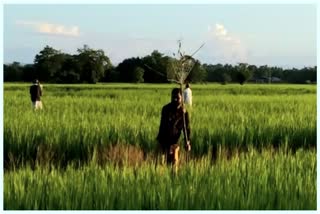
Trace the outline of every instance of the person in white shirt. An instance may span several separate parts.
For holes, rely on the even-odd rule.
[[[42,103],[40,98],[42,95],[42,86],[37,79],[35,79],[30,87],[30,94],[33,108],[35,109],[33,110],[42,109]]]
[[[190,86],[188,82],[186,85],[186,87],[183,93],[184,98],[184,102],[186,105],[191,107],[192,105],[192,89],[191,91]]]

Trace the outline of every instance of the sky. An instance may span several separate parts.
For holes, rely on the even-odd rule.
[[[11,63],[15,61],[23,63],[33,63],[34,57],[47,45],[66,53],[75,54],[78,48],[82,48],[85,44],[94,49],[102,49],[115,66],[126,58],[135,57],[142,57],[150,54],[154,49],[170,57],[177,52],[178,45],[177,41],[182,39],[182,48],[187,54],[191,54],[203,44],[205,45],[193,56],[203,63],[214,64],[227,64],[246,63],[260,65],[278,66],[286,68],[315,66],[317,62],[316,24],[317,14],[317,8],[315,4],[267,4],[263,5],[243,4],[171,5],[155,5],[127,4],[117,5],[113,4],[98,5],[78,4],[68,5],[64,4],[60,5],[20,4],[12,5],[6,4],[3,8],[4,63]]]

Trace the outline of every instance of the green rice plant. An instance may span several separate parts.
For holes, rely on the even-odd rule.
[[[107,84],[85,85],[44,85],[43,110],[34,112],[31,107],[27,84],[4,84],[4,149],[5,163],[20,165],[27,162],[34,163],[42,156],[47,156],[52,162],[65,164],[75,161],[88,162],[92,158],[94,147],[123,144],[128,145],[133,145],[143,150],[146,155],[154,151],[157,143],[156,138],[160,121],[160,115],[162,106],[170,101],[170,94],[173,84]],[[304,85],[233,85],[201,84],[192,86],[194,104],[191,110],[191,130],[192,156],[200,157],[207,154],[215,148],[222,147],[231,150],[246,150],[251,146],[260,150],[269,147],[279,148],[283,147],[295,151],[300,148],[316,148],[316,86]],[[40,151],[48,151],[46,154]]]
[[[33,170],[28,166],[22,169],[5,172],[4,177],[4,210],[30,209],[43,210],[184,210],[277,210],[316,210],[316,150],[307,151],[300,149],[294,154],[290,154],[280,151],[274,154],[271,150],[266,149],[261,153],[251,147],[246,153],[240,153],[229,160],[220,155],[215,164],[211,163],[209,156],[204,156],[200,159],[191,161],[187,164],[181,165],[177,174],[172,174],[170,167],[162,166],[155,167],[149,162],[138,167],[106,165],[102,168],[93,161],[88,164],[77,169],[70,165],[65,169],[40,167]]]

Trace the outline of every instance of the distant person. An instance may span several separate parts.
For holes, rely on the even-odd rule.
[[[30,87],[30,93],[33,109],[37,110],[38,109],[42,109],[42,103],[40,98],[42,95],[42,87],[37,79],[35,79]]]
[[[182,132],[187,135],[187,139],[185,139],[185,147],[187,151],[191,150],[190,138],[191,128],[190,130],[189,117],[188,112],[182,108],[182,94],[180,88],[174,88],[171,93],[171,102],[163,107],[162,110],[159,131],[157,138],[161,154],[162,162],[166,159],[167,164],[172,164],[177,170],[177,166],[179,159],[179,139]],[[186,134],[185,132],[183,120],[183,116],[185,116],[185,120]]]
[[[192,105],[192,91],[188,82],[186,85],[186,87],[183,93],[184,98],[184,102],[186,105],[191,107]]]
[[[42,94],[43,90],[43,85],[39,83],[41,82],[38,81],[38,85],[40,86],[41,92]]]

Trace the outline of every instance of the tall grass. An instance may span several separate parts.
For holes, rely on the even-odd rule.
[[[155,165],[153,154],[157,143],[156,138],[160,121],[160,114],[162,106],[169,102],[171,90],[176,85],[132,84],[59,85],[45,85],[43,100],[44,110],[34,112],[31,107],[27,84],[4,84],[4,159],[5,163],[4,186],[4,206],[5,210],[22,209],[65,209],[69,210],[114,209],[130,210],[145,209],[213,209],[231,210],[244,209],[316,209],[316,87],[304,85],[196,85],[192,86],[194,105],[191,112],[192,144],[191,159],[185,159],[183,151],[180,169],[174,175],[169,167]],[[122,164],[113,164],[118,161]]]
[[[153,151],[156,144],[155,140],[160,122],[160,114],[162,106],[170,101],[170,91],[176,85],[128,84],[67,85],[45,85],[43,100],[44,110],[37,112],[32,111],[28,93],[28,85],[16,84],[4,84],[4,147],[6,160],[13,160],[18,163],[35,160],[40,146],[44,146],[52,152],[52,156],[57,160],[64,162],[75,160],[85,161],[91,158],[96,145],[130,144],[139,147],[146,153]],[[225,147],[232,149],[246,149],[249,145],[259,149],[269,147],[285,147],[295,150],[299,148],[314,148],[316,144],[316,86],[266,85],[246,85],[242,86],[234,85],[193,85],[194,105],[191,111],[192,145],[192,154],[196,156],[207,154],[212,148]]]
[[[300,149],[294,155],[279,151],[276,155],[264,150],[262,154],[251,148],[248,153],[243,153],[228,160],[221,156],[213,166],[209,156],[203,157],[199,160],[193,160],[181,167],[177,174],[172,174],[170,168],[160,167],[155,168],[153,164],[145,164],[139,167],[130,167],[124,166],[116,169],[112,164],[101,167],[93,161],[88,165],[79,169],[69,166],[66,170],[42,168],[33,169],[27,168],[7,172],[4,177],[4,206],[5,210],[20,209],[79,210],[112,209],[129,210],[152,209],[160,209],[169,210],[173,209],[210,210],[267,209],[271,210],[284,209],[288,210],[293,209],[316,209],[316,159],[315,150],[306,152]]]

